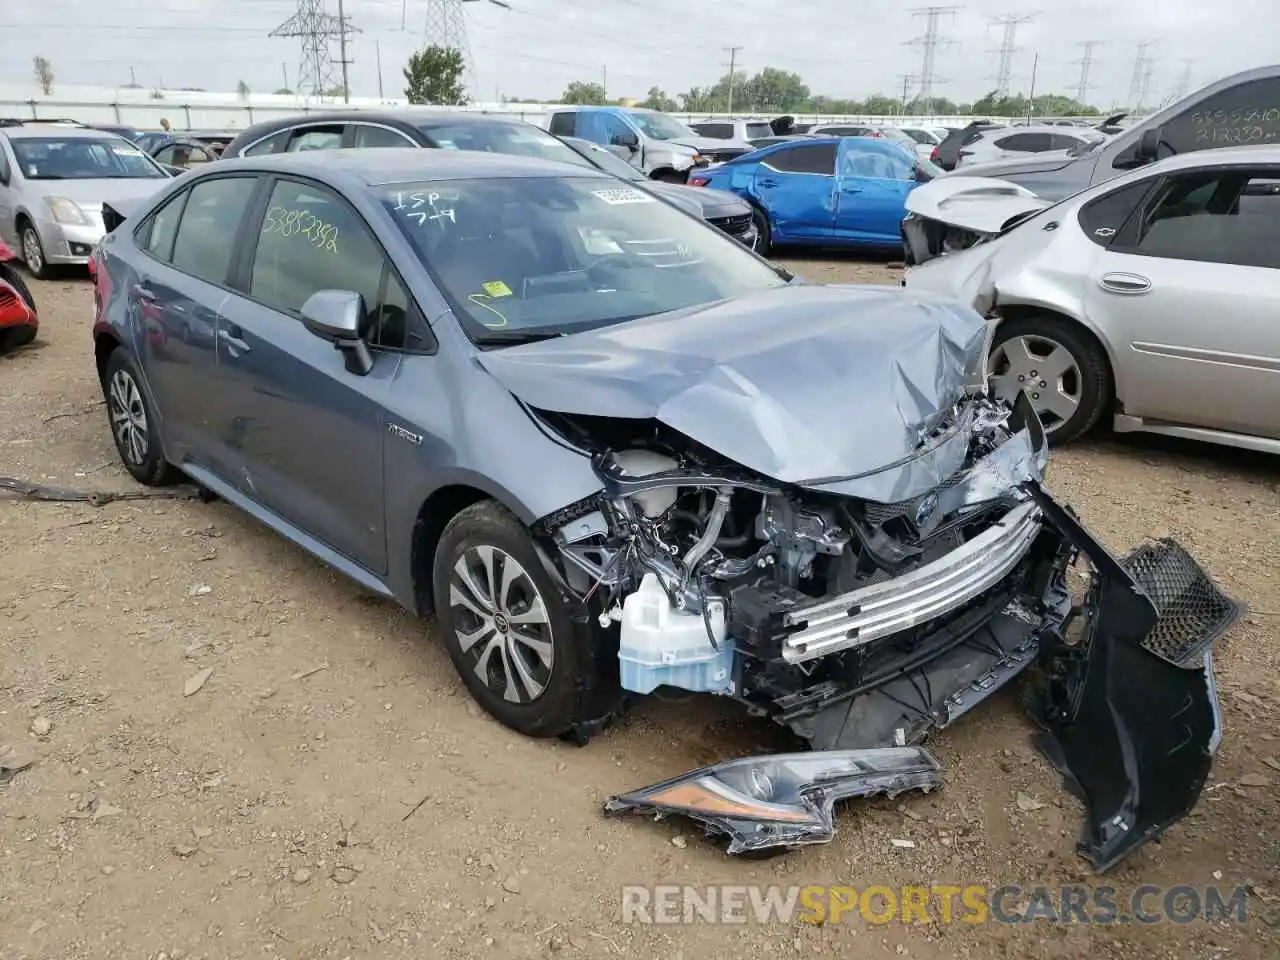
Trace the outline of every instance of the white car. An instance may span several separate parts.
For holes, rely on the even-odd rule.
[[[1028,394],[1052,444],[1068,442],[1109,416],[1116,432],[1145,431],[1280,454],[1280,165],[1280,144],[1200,151],[1177,155],[1096,185],[1053,204],[1011,183],[952,175],[923,185],[908,196],[903,236],[915,265],[905,272],[904,287],[969,303],[995,323],[989,367],[1000,395]],[[968,249],[955,250],[947,235],[958,228],[980,236]]]
[[[934,149],[941,144],[947,133],[934,128],[918,126],[908,126],[904,125],[897,128],[908,136],[914,141],[916,154],[922,159],[931,159]]]
[[[958,155],[957,168],[1008,159],[1015,159],[1037,154],[1063,151],[1082,150],[1105,139],[1105,135],[1094,129],[1044,125],[1045,126],[1000,127],[980,131],[975,139],[963,145]]]

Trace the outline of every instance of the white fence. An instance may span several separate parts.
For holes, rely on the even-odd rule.
[[[305,113],[340,109],[373,110],[408,106],[404,99],[352,98],[348,104],[339,98],[252,94],[242,98],[236,94],[199,91],[65,87],[46,97],[25,87],[0,85],[0,118],[45,119],[69,119],[87,123],[128,125],[142,130],[159,129],[161,119],[167,119],[174,130],[209,129],[242,129],[256,122]],[[993,119],[999,122],[1010,122],[1010,118],[991,118],[954,115],[936,116],[796,115],[797,122],[857,122],[883,124],[962,125],[976,119]],[[446,109],[514,115],[543,126],[555,104],[522,103],[481,103]],[[731,118],[728,114],[674,114],[681,119],[695,121]]]

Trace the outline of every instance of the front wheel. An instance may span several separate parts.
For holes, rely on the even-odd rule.
[[[1019,390],[1025,391],[1042,423],[1050,445],[1061,445],[1078,438],[1095,426],[1108,405],[1113,391],[1111,370],[1105,352],[1093,337],[1072,323],[1052,317],[1036,316],[1002,322],[997,329],[990,358],[990,368],[996,394],[1012,402]]]
[[[495,501],[482,501],[457,513],[443,532],[434,557],[433,584],[438,625],[450,657],[472,697],[502,724],[533,737],[555,737],[567,733],[584,718],[581,692],[585,686],[572,620],[561,594],[545,569],[529,534],[518,520]]]
[[[34,279],[47,280],[51,275],[51,268],[47,262],[40,238],[35,228],[30,222],[23,224],[21,232],[21,242],[23,258],[28,271]]]

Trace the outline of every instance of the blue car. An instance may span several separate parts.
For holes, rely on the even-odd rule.
[[[762,253],[772,246],[794,245],[839,246],[879,249],[901,249],[900,224],[905,215],[905,198],[913,188],[942,174],[940,169],[893,143],[865,136],[789,141],[759,150],[710,169],[697,171],[689,177],[689,184],[734,192],[752,205]]]

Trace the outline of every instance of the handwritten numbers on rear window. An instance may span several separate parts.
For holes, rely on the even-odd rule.
[[[301,237],[316,247],[331,253],[338,253],[339,228],[335,225],[327,222],[306,210],[289,208],[282,206],[272,206],[267,211],[261,231],[263,235],[278,234],[284,237]]]
[[[428,192],[397,192],[393,194],[394,205],[393,210],[401,216],[421,226],[426,226],[429,222],[437,224],[442,230],[446,229],[445,222],[456,225],[457,221],[454,205],[458,195],[445,195],[435,191]]]

